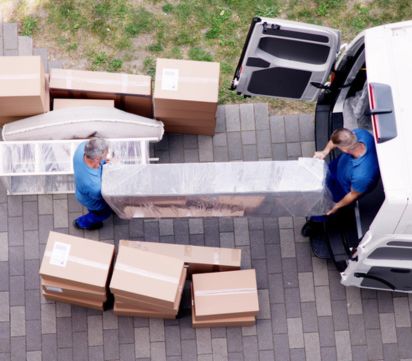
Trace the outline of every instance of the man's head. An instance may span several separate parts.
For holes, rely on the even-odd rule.
[[[84,154],[87,159],[93,166],[98,167],[103,159],[106,159],[108,152],[108,145],[104,139],[100,138],[93,138],[89,140],[85,146],[84,150]]]
[[[331,138],[332,143],[337,146],[338,149],[345,153],[347,153],[351,154],[358,148],[360,144],[357,139],[356,135],[350,130],[345,128],[339,128],[341,129],[337,129],[332,133]]]

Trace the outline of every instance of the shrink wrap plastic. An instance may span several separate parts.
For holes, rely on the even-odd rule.
[[[104,166],[102,190],[103,197],[120,218],[126,219],[135,218],[198,217],[223,216],[306,216],[323,214],[332,207],[333,203],[329,192],[325,186],[327,167],[324,161],[311,158],[301,158],[296,161],[227,162],[219,163],[150,164],[140,165],[123,165],[109,164]]]

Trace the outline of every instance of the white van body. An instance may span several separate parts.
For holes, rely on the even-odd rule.
[[[365,230],[357,221],[358,244],[354,253],[347,256],[344,269],[341,273],[341,283],[347,286],[407,292],[412,292],[412,172],[412,95],[408,90],[412,83],[412,20],[368,29],[360,34],[339,54],[340,42],[339,33],[332,29],[286,21],[279,19],[254,18],[231,88],[244,96],[262,95],[307,100],[317,100],[317,118],[322,110],[322,93],[330,91],[327,80],[331,72],[339,68],[346,59],[351,58],[350,69],[344,71],[344,77],[331,106],[326,106],[324,120],[338,115],[343,119],[340,126],[354,128],[359,125],[345,118],[345,110],[350,102],[349,95],[353,84],[362,77],[361,72],[366,70],[364,89],[370,110],[366,117],[372,121],[370,131],[374,134],[384,194],[384,199]],[[331,130],[318,121],[317,127],[323,140],[316,145],[318,149],[323,148]],[[314,44],[319,54],[303,55],[292,49],[295,44],[303,50],[310,52],[310,44]],[[284,95],[281,89],[292,85],[296,84],[301,88],[295,94],[291,88]],[[288,78],[283,79],[280,70],[288,68]],[[260,87],[257,79],[269,79]],[[324,50],[329,46],[329,54]],[[362,93],[359,86],[358,94]],[[269,84],[275,84],[272,89]]]

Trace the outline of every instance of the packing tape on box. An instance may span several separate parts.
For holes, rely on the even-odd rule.
[[[1,74],[0,76],[0,80],[23,80],[36,79],[40,79],[40,73],[30,73],[26,74]]]
[[[129,86],[134,87],[141,87],[145,88],[149,85],[148,82],[140,81],[130,81],[128,74],[120,74],[120,79],[101,79],[97,78],[93,79],[89,79],[84,77],[73,75],[71,70],[67,70],[66,74],[53,74],[52,77],[59,80],[66,80],[66,88],[73,89],[73,82],[78,81],[84,83],[91,84],[114,85],[121,86],[121,91],[126,92]]]
[[[139,268],[134,267],[120,262],[116,262],[115,266],[115,270],[118,270],[138,275],[143,277],[150,278],[170,283],[175,284],[179,284],[179,278],[169,276],[149,271]]]
[[[51,264],[63,267],[66,267],[67,262],[71,262],[85,266],[103,270],[108,270],[110,265],[111,264],[106,264],[89,260],[80,257],[72,256],[67,256],[64,263],[59,264],[53,263]],[[55,255],[52,251],[47,251],[46,253],[45,251],[45,256],[51,259],[49,260],[52,260]]]
[[[248,294],[252,294],[257,293],[257,289],[255,288],[231,288],[227,289],[206,290],[201,290],[195,291],[195,295],[196,297],[209,296],[224,296],[229,295]]]

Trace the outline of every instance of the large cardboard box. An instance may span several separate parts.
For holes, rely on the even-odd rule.
[[[204,127],[212,128],[214,133],[216,122],[216,114],[218,98],[220,63],[170,59],[157,59],[153,100],[154,104],[154,114],[155,118],[163,121],[167,131],[169,122],[174,124],[177,120],[184,121],[187,128],[180,129],[186,133],[199,134],[211,133],[205,131]],[[168,129],[174,131],[173,127]]]
[[[220,248],[214,247],[207,247],[187,245],[153,242],[120,240],[119,244],[122,246],[136,248],[141,250],[175,257],[181,259],[188,267],[188,274],[221,271],[237,270],[240,269],[241,263],[241,249]]]
[[[15,117],[22,116],[30,116],[40,114],[49,111],[48,85],[43,66],[40,56],[0,56],[0,116],[4,117],[7,116]]]
[[[56,98],[53,102],[53,110],[61,109],[65,108],[82,107],[92,106],[107,107],[114,107],[114,100],[91,99],[80,99],[60,98]]]
[[[96,99],[111,99],[115,101],[115,106],[120,109],[132,113],[151,118],[153,115],[153,110],[151,84],[151,76],[119,73],[114,73],[65,69],[52,69],[50,75],[50,92],[53,98],[73,98]]]
[[[69,285],[84,287],[93,291],[105,293],[108,279],[114,252],[114,246],[109,244],[68,235],[55,232],[50,232],[41,266],[39,272],[43,280],[47,282],[62,282]]]
[[[42,295],[48,300],[50,300],[64,303],[68,303],[76,305],[83,307],[91,308],[102,311],[104,310],[104,303],[102,302],[79,298],[73,297],[67,297],[42,291]]]
[[[120,245],[110,284],[110,290],[116,296],[117,295],[152,303],[162,307],[176,310],[180,301],[181,293],[186,275],[183,261],[179,259]]]
[[[256,278],[256,273],[254,269],[212,273],[196,274],[192,275],[195,310],[195,318],[200,321],[207,320],[215,320],[224,317],[235,317],[256,316],[259,310],[257,287]]]
[[[132,297],[126,296],[122,294],[115,293],[115,299],[117,303],[121,303],[125,307],[130,308],[145,309],[156,312],[164,314],[171,314],[176,315],[179,310],[179,306],[182,298],[183,290],[187,273],[187,268],[185,267],[182,274],[179,282],[178,291],[178,297],[173,307],[167,307],[155,301],[155,302],[140,299],[139,297]]]

